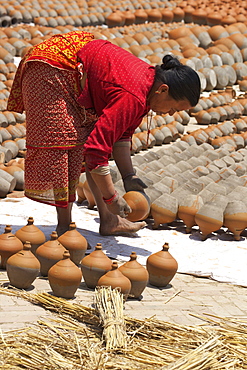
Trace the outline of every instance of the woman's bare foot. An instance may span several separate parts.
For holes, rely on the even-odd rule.
[[[119,217],[121,216],[111,214],[108,218],[106,223],[101,221],[101,223],[99,231],[101,235],[105,236],[110,235],[120,235],[126,233],[134,233],[145,227],[147,225],[145,221],[137,222],[134,223],[124,218]]]

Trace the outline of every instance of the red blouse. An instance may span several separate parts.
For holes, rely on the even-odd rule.
[[[78,69],[78,62],[82,61],[84,70],[87,74],[86,84],[78,99],[78,104],[87,108],[94,108],[99,118],[94,127],[84,146],[85,159],[90,170],[102,166],[106,166],[111,155],[114,143],[121,140],[130,141],[133,133],[149,110],[146,100],[155,78],[155,71],[153,67],[125,50],[105,40],[93,40],[93,35],[86,32],[74,31],[66,34],[54,36],[44,42],[37,45],[24,57],[18,68],[8,102],[8,109],[20,112],[24,109],[21,90],[21,82],[22,74],[25,70],[26,63],[33,60],[47,63],[56,68],[74,70]]]
[[[79,97],[78,102],[87,108],[94,107],[99,117],[99,118],[93,130],[84,145],[84,151],[86,162],[90,170],[108,164],[108,159],[112,152],[112,148],[115,142],[123,140],[131,140],[132,135],[141,122],[143,117],[148,113],[149,109],[146,102],[147,96],[154,82],[155,72],[154,68],[145,62],[123,49],[107,41],[101,40],[94,40],[85,45],[77,54],[82,62],[87,75],[87,81],[82,93]]]

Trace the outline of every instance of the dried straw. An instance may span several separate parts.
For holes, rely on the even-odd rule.
[[[106,344],[106,350],[126,349],[127,345],[127,339],[126,328],[123,311],[124,307],[124,301],[123,294],[117,289],[113,289],[110,287],[101,286],[103,287],[96,287],[95,301],[95,305],[100,317],[101,323],[104,329],[103,334]]]
[[[106,313],[113,303],[114,299],[104,303],[104,312],[99,315],[99,310],[90,308],[43,293],[39,294],[32,294],[4,288],[0,289],[0,294],[10,294],[40,305],[54,313],[52,317],[41,319],[35,324],[25,329],[13,332],[0,333],[0,370],[26,369],[31,370],[78,370],[82,369],[91,370],[130,370],[232,370],[247,369],[247,319],[224,318],[206,314],[197,317],[203,320],[202,325],[192,326],[177,325],[152,318],[144,320],[124,317],[127,337],[123,336],[123,341],[117,345],[118,325],[113,326],[107,333],[103,323],[110,319]],[[120,323],[122,319],[122,302],[118,302],[119,306],[118,311],[116,321]],[[103,297],[99,300],[103,302]]]

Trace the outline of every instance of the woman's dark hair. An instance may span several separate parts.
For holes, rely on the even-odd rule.
[[[200,96],[201,88],[200,80],[198,74],[191,67],[184,65],[175,57],[171,55],[165,55],[162,60],[163,64],[155,66],[155,80],[160,82],[169,86],[169,93],[171,97],[177,101],[186,99],[190,102],[191,106],[195,106],[198,102]]]

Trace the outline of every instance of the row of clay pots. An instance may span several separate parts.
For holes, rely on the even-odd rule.
[[[157,3],[139,2],[117,2],[114,6],[114,3],[106,1],[89,6],[87,2],[80,1],[73,4],[65,3],[57,5],[43,2],[39,5],[35,4],[36,6],[25,4],[25,8],[22,4],[16,5],[10,5],[3,4],[0,19],[2,19],[2,28],[11,24],[38,22],[41,17],[44,20],[56,19],[58,17],[71,24],[73,17],[80,19],[87,16],[88,20],[84,21],[83,25],[96,24],[102,24],[106,21],[109,26],[113,25],[118,26],[124,23],[130,25],[135,22],[140,23],[140,22],[151,21],[179,22],[205,24],[211,25],[218,24],[230,24],[237,21],[242,22],[246,22],[246,12],[244,7],[236,7],[234,12],[233,7],[228,4],[219,2],[216,7],[215,3],[206,7],[205,4],[194,2],[192,7],[191,2],[186,3],[185,0],[179,4],[166,1]],[[93,15],[96,19],[90,19]],[[118,10],[118,14],[113,14],[117,12]]]
[[[214,123],[228,119],[230,120],[247,114],[247,101],[246,96],[240,95],[235,99],[233,97],[237,93],[230,87],[226,89],[217,92],[213,92],[207,97],[201,97],[198,102],[198,104],[189,111],[191,116],[194,117],[199,124],[207,124]],[[234,94],[231,94],[231,90],[234,92]]]
[[[187,27],[183,26],[173,29],[168,30],[166,26],[170,39],[158,40],[151,42],[145,34],[145,32],[141,33],[137,33],[132,36],[126,36],[120,33],[118,37],[113,37],[110,41],[120,46],[130,50],[133,54],[145,60],[150,64],[159,64],[166,53],[172,53],[178,57],[184,64],[188,64],[197,71],[201,80],[202,90],[210,91],[215,88],[222,89],[228,85],[232,85],[239,81],[241,81],[247,72],[247,67],[245,63],[247,57],[246,48],[246,38],[244,34],[240,33],[240,28],[237,33],[229,34],[223,26],[224,34],[224,40],[228,42],[228,46],[221,44],[226,48],[222,50],[217,45],[206,47],[212,44],[213,39],[210,35],[208,30],[195,26]],[[23,39],[19,39],[11,34],[8,40],[9,45],[11,41],[15,46],[16,55],[22,55],[32,46],[31,42]],[[3,45],[1,51],[7,55],[1,56],[3,60],[9,57],[12,58],[11,53],[6,50]],[[8,83],[8,88],[11,88],[12,80],[8,80],[2,83]],[[106,37],[104,32],[100,37],[100,32],[97,32],[97,38]],[[218,41],[223,42],[221,37]],[[207,38],[204,37],[207,33]]]
[[[197,205],[201,207],[206,205],[209,201],[214,202],[219,201],[221,205],[221,215],[227,215],[223,218],[223,222],[220,227],[225,226],[233,233],[236,240],[240,240],[240,235],[247,226],[236,228],[235,224],[226,221],[230,216],[228,215],[231,202],[236,201],[242,203],[241,208],[245,209],[247,205],[244,197],[247,181],[247,150],[240,146],[239,149],[229,143],[222,145],[219,149],[215,149],[214,146],[207,143],[190,145],[189,143],[182,141],[178,141],[167,148],[162,148],[156,152],[149,151],[143,155],[135,155],[132,160],[136,168],[137,175],[143,179],[149,186],[145,191],[150,200],[150,216],[154,221],[153,228],[158,228],[160,224],[170,223],[179,218],[183,220],[186,226],[188,232],[191,231],[192,226],[198,225],[202,233],[202,239],[205,239],[208,234],[219,229],[219,228],[206,232],[203,226],[200,225],[200,221],[193,221],[193,225],[180,215],[178,214],[180,205],[186,206],[182,203],[191,195],[202,197],[199,200],[192,197]],[[118,180],[115,185],[119,192],[124,195],[122,181]],[[225,198],[219,199],[218,191],[221,190]],[[243,220],[247,221],[247,209]],[[213,210],[208,216],[214,214]],[[217,198],[212,201],[213,197]]]
[[[203,144],[199,147],[194,145],[180,153],[176,153],[177,148],[176,143],[172,145],[173,157],[177,162],[171,164],[163,167],[160,171],[156,171],[156,175],[161,175],[162,179],[160,181],[164,181],[168,184],[168,176],[175,181],[169,183],[174,188],[176,179],[178,187],[172,191],[168,191],[169,194],[164,194],[165,187],[158,187],[157,182],[153,184],[157,194],[158,189],[164,192],[153,200],[151,206],[151,214],[154,219],[154,227],[158,227],[161,223],[169,223],[175,220],[179,215],[179,206],[184,206],[190,195],[200,195],[203,201],[193,198],[194,208],[198,207],[197,212],[204,205],[211,201],[213,191],[217,194],[213,202],[219,201],[218,208],[221,203],[221,215],[227,214],[227,205],[231,202],[236,200],[242,203],[241,207],[246,209],[246,203],[242,198],[247,180],[246,175],[247,154],[246,149],[240,149],[236,153],[232,145],[226,144],[219,149],[214,151],[214,147],[207,144]],[[184,222],[189,232],[193,225],[198,225],[202,233],[202,239],[212,232],[218,230],[224,223],[227,228],[233,232],[236,240],[240,240],[240,234],[247,226],[236,228],[236,225],[231,225],[222,218],[222,224],[213,229],[206,232],[199,220],[194,221],[192,226],[180,213],[180,217]],[[225,199],[219,199],[217,188],[214,183],[222,185]],[[236,199],[230,193],[235,190],[236,186],[241,186],[238,190],[241,196]],[[207,198],[205,189],[213,188]],[[213,217],[215,211],[211,210],[206,216]],[[142,168],[146,172],[149,167],[143,163]],[[247,214],[245,210],[244,220],[247,220]],[[156,166],[151,162],[149,168]],[[162,161],[166,160],[163,155]],[[166,152],[165,148],[162,152]],[[226,197],[229,192],[230,194]]]
[[[45,236],[43,232],[33,224],[34,220],[30,217],[27,225],[21,228],[13,235],[11,225],[6,225],[4,233],[0,235],[0,245],[1,267],[6,269],[11,285],[17,288],[24,289],[28,289],[38,275],[47,276],[51,287],[54,294],[60,297],[67,298],[73,298],[81,282],[83,276],[85,282],[88,287],[93,289],[97,286],[110,286],[113,288],[120,288],[121,293],[131,297],[139,298],[149,281],[154,286],[165,286],[173,279],[178,267],[176,260],[169,253],[169,246],[166,242],[161,251],[150,255],[147,259],[147,269],[137,262],[137,256],[135,252],[131,253],[129,262],[124,263],[118,270],[118,263],[113,261],[103,252],[101,243],[96,244],[95,250],[85,257],[85,253],[88,245],[86,239],[77,231],[74,223],[71,224],[70,230],[64,233],[59,239],[56,232],[52,232],[51,237],[49,241],[45,241]],[[33,242],[25,241],[29,238]],[[77,265],[81,264],[81,268]]]
[[[6,197],[8,193],[12,192],[13,190],[17,190],[21,191],[24,190],[24,170],[23,163],[25,162],[20,162],[22,158],[18,160],[11,161],[7,164],[9,165],[0,164],[0,197],[2,198]],[[0,159],[2,153],[0,149]]]

